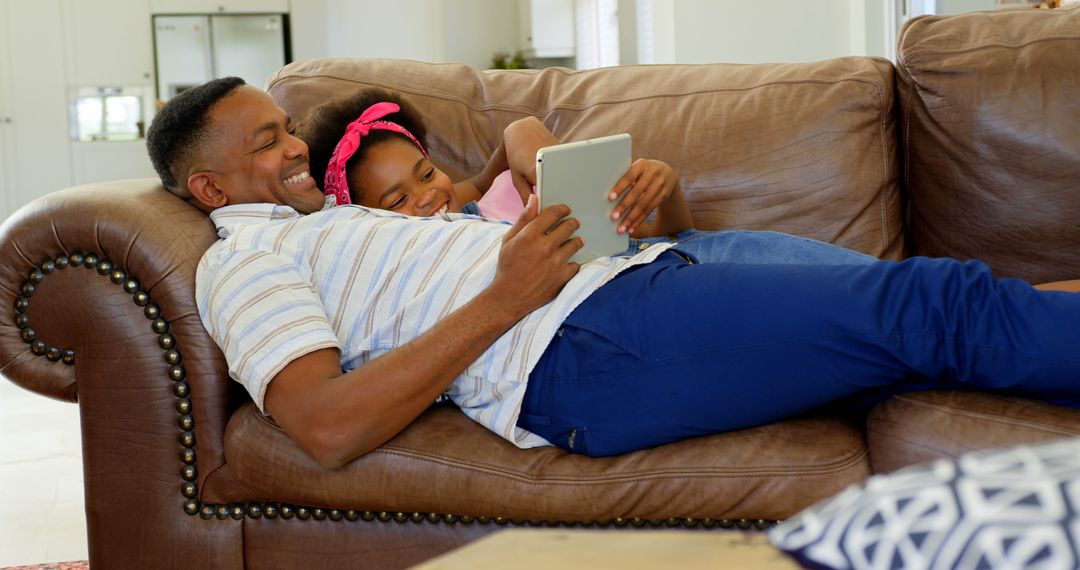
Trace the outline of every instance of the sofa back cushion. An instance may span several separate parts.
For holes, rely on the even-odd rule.
[[[429,130],[427,145],[433,160],[455,180],[477,173],[500,140],[503,128],[515,119],[530,115],[538,117],[562,140],[576,140],[627,131],[633,136],[633,156],[657,158],[671,164],[679,175],[698,229],[764,229],[782,231],[835,243],[878,256],[900,257],[903,243],[893,112],[893,67],[888,61],[871,58],[853,57],[805,64],[625,66],[583,71],[565,69],[481,71],[465,65],[370,59],[323,59],[291,63],[268,80],[268,92],[298,121],[316,104],[360,88],[376,86],[396,91],[420,110]]]
[[[1036,282],[1080,277],[1080,6],[1068,9],[979,12],[949,17],[922,17],[907,23],[898,45],[898,83],[905,184],[910,196],[909,232],[913,254],[984,259],[999,276],[1019,277]]]

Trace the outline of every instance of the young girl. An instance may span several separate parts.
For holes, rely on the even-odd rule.
[[[512,122],[504,131],[504,138],[478,176],[455,183],[428,158],[423,141],[427,131],[417,112],[398,96],[380,89],[365,89],[314,108],[299,126],[298,136],[309,145],[310,172],[327,194],[335,196],[339,205],[352,203],[417,216],[431,216],[457,212],[511,221],[520,216],[535,181],[535,156],[537,149],[561,142],[533,116]],[[631,188],[614,208],[612,218],[620,221],[618,231],[632,237],[627,255],[660,241],[678,241],[680,250],[703,262],[838,264],[874,262],[873,257],[825,243],[780,233],[751,231],[700,232],[692,229],[692,220],[673,169],[662,161],[638,158],[611,191],[608,198],[614,201],[622,188]]]

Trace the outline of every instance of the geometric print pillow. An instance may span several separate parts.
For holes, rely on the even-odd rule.
[[[768,540],[807,567],[855,569],[985,568],[1080,568],[1080,437],[1041,445],[1018,447],[1000,451],[981,451],[910,467],[885,475],[874,476],[800,513],[770,530]]]

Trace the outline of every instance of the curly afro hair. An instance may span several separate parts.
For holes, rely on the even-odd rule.
[[[391,102],[399,105],[400,111],[385,116],[382,120],[393,122],[405,128],[425,147],[426,128],[416,109],[398,95],[383,89],[367,88],[340,97],[313,108],[299,124],[296,135],[308,144],[309,152],[309,170],[319,187],[323,188],[327,166],[335,148],[351,122],[355,120],[370,106],[380,102]],[[399,139],[412,142],[402,134],[384,130],[373,130],[363,141],[359,148],[346,164],[346,172],[350,171],[365,160],[369,150],[389,140]],[[350,188],[350,196],[353,203],[360,203],[357,189]]]
[[[209,113],[213,105],[246,83],[243,79],[236,77],[225,77],[185,90],[169,101],[156,115],[149,128],[146,139],[148,153],[154,167],[166,189],[183,198],[190,198],[186,187],[178,179],[189,169],[197,147],[206,142]]]

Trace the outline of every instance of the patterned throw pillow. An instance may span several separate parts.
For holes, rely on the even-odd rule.
[[[951,568],[1080,568],[1080,437],[1037,446],[969,453],[957,458],[909,467],[887,475],[876,476],[802,512],[769,531],[769,541],[811,568],[892,569]]]

